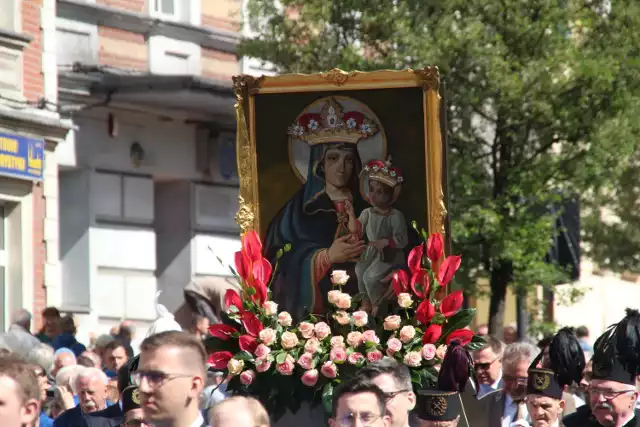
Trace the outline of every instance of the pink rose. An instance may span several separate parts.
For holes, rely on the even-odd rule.
[[[344,311],[337,311],[333,316],[336,321],[341,325],[348,325],[350,322],[350,317],[348,313]]]
[[[282,334],[281,339],[281,344],[284,349],[288,350],[294,348],[298,343],[299,342],[297,337],[296,334],[287,331]]]
[[[327,361],[322,365],[321,370],[322,375],[326,377],[331,379],[336,378],[338,372],[338,368],[337,367],[333,362],[329,361]]]
[[[412,326],[404,326],[400,331],[400,340],[404,343],[408,343],[414,338],[416,334],[416,329]]]
[[[263,359],[269,355],[271,351],[271,349],[265,345],[263,344],[259,344],[256,349],[254,353],[255,357],[259,359]]]
[[[374,330],[366,330],[362,335],[362,342],[365,343],[370,343],[379,344],[379,339],[376,334]]]
[[[272,301],[266,301],[262,306],[266,315],[269,316],[273,316],[277,314],[277,310],[278,304]]]
[[[339,298],[336,304],[337,307],[341,309],[349,309],[351,306],[351,296],[345,293],[342,293]]]
[[[396,315],[392,315],[385,318],[383,328],[384,326],[384,330],[391,331],[398,329],[401,325],[401,320],[400,316]]]
[[[292,374],[295,367],[295,360],[292,356],[287,354],[287,355],[284,362],[282,363],[277,363],[276,366],[276,370],[281,374],[287,376]]]
[[[331,346],[332,348],[341,347],[345,347],[344,338],[345,337],[339,336],[333,336],[330,341]]]
[[[350,277],[345,270],[334,270],[331,274],[331,280],[334,285],[339,286],[345,285],[348,281]]]
[[[422,353],[422,357],[426,360],[431,360],[435,357],[436,353],[436,349],[435,345],[431,344],[426,344],[423,346]]]
[[[259,338],[265,346],[272,346],[275,342],[277,338],[277,334],[276,331],[271,328],[266,328],[259,332]]]
[[[340,290],[332,290],[328,292],[328,302],[333,305],[336,305],[342,293]]]
[[[402,349],[402,342],[396,338],[390,338],[387,342],[387,347],[388,351],[392,354],[396,353]]]
[[[330,360],[339,363],[346,361],[347,357],[346,350],[342,347],[334,347],[330,352]]]
[[[322,340],[327,337],[331,334],[331,330],[328,324],[324,322],[320,322],[315,325],[314,329],[316,337],[320,340]]]
[[[382,359],[383,357],[383,353],[378,350],[374,350],[367,352],[367,358],[368,362],[373,363],[378,361]]]
[[[306,370],[311,369],[314,367],[313,359],[313,355],[309,353],[303,353],[303,355],[298,359],[298,363],[302,368]]]
[[[436,355],[439,359],[443,360],[446,354],[447,350],[447,349],[446,345],[440,345],[436,350]]]
[[[363,354],[358,352],[352,352],[348,357],[348,362],[351,364],[355,365],[365,360],[365,358]]]
[[[314,325],[308,322],[301,322],[298,327],[298,331],[299,331],[303,338],[307,339],[311,338],[314,334]]]
[[[410,308],[413,303],[412,296],[408,293],[399,293],[397,301],[399,306],[403,308]]]
[[[257,359],[255,362],[257,372],[261,372],[260,373],[268,371],[270,369],[272,362],[267,359]]]
[[[287,327],[291,326],[292,322],[292,318],[290,314],[288,312],[284,311],[278,314],[278,321],[281,326]]]
[[[404,360],[404,364],[411,367],[419,367],[421,363],[422,359],[420,352],[414,351],[410,351],[405,355]]]
[[[311,353],[315,353],[319,350],[321,346],[320,341],[315,337],[313,337],[306,341],[304,348],[306,352]]]
[[[354,348],[359,346],[361,344],[362,340],[363,334],[357,331],[353,331],[355,332],[350,332],[347,336],[347,343]]]
[[[240,380],[242,384],[247,386],[251,384],[256,377],[256,372],[252,370],[247,370],[243,372],[242,372],[240,376]]]
[[[364,311],[357,311],[352,314],[355,326],[359,327],[363,327],[367,325],[368,321],[368,314]]]
[[[316,369],[312,369],[307,371],[302,375],[301,379],[302,383],[306,386],[311,387],[315,386],[317,382],[319,377],[319,373]]]

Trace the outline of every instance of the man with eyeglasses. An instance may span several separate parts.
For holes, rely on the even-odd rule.
[[[580,383],[586,363],[580,344],[572,329],[568,328],[563,328],[552,338],[549,344],[545,346],[544,352],[533,361],[529,369],[526,402],[531,421],[532,427],[560,427],[566,402],[564,390],[570,386]]]
[[[640,314],[637,310],[627,309],[625,317],[618,323],[612,326],[600,336],[594,345],[594,351],[592,361],[592,379],[588,389],[590,413],[578,412],[564,419],[565,426],[570,427],[596,426],[613,427],[631,427],[640,426],[640,418],[636,412],[635,406],[638,395],[636,388],[636,378],[640,371]]]
[[[363,378],[356,376],[352,380],[342,384],[333,394],[332,416],[329,420],[330,427],[390,427],[390,418],[386,413],[386,396],[380,388]]]
[[[477,397],[479,399],[487,394],[503,387],[502,374],[502,357],[504,349],[504,344],[494,336],[487,336],[486,343],[481,349],[477,350],[473,353],[476,380],[479,385]]]
[[[204,386],[205,379],[206,353],[202,342],[191,334],[185,332],[169,331],[149,336],[142,342],[138,370],[132,375],[133,383],[139,387],[141,403],[145,421],[154,426],[171,427],[202,427],[207,426],[199,410],[199,398]]]
[[[362,368],[357,374],[358,377],[369,381],[380,388],[385,395],[386,403],[386,412],[390,418],[390,427],[409,427],[410,423],[409,421],[410,413],[414,408],[416,403],[416,397],[414,393],[411,379],[411,375],[407,367],[390,358],[386,358],[368,365]]]
[[[541,351],[532,344],[524,342],[516,342],[506,346],[503,353],[502,363],[503,373],[502,379],[504,384],[503,389],[490,392],[477,401],[469,418],[472,427],[512,427],[512,423],[518,423],[522,424],[529,421],[526,405],[524,401],[527,389],[528,369],[531,363]]]

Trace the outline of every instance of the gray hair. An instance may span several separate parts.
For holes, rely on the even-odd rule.
[[[403,387],[408,389],[412,389],[412,383],[411,374],[408,368],[403,364],[398,363],[396,360],[386,357],[381,360],[367,365],[359,370],[356,376],[371,381],[381,375],[387,374],[391,376],[399,387]]]
[[[105,386],[108,385],[109,381],[108,377],[103,371],[98,368],[92,367],[83,367],[79,372],[75,380],[76,385],[81,379],[93,380],[91,379],[97,379],[102,382]]]
[[[30,329],[30,324],[32,319],[32,315],[28,310],[24,309],[20,309],[13,313],[12,319],[12,323],[20,326],[28,330]]]
[[[536,346],[530,343],[524,342],[514,342],[516,343],[509,344],[505,347],[503,355],[503,366],[513,366],[516,362],[525,361],[530,364],[538,355],[540,353],[540,349]]]
[[[58,386],[62,386],[70,388],[76,395],[76,380],[81,372],[85,368],[79,365],[72,365],[61,368],[56,375],[55,381]]]
[[[50,372],[53,366],[55,359],[54,351],[52,347],[44,343],[40,343],[33,347],[30,351],[27,356],[27,361],[34,364],[38,365],[48,373]]]

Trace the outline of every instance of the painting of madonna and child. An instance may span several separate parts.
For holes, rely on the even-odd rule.
[[[272,284],[273,299],[284,309],[300,318],[309,313],[324,314],[327,308],[326,294],[331,288],[331,272],[345,270],[350,278],[342,290],[353,295],[363,293],[362,309],[374,314],[383,315],[392,292],[390,284],[392,271],[405,267],[407,254],[420,240],[410,222],[426,225],[425,143],[421,88],[403,88],[392,90],[346,91],[331,93],[269,94],[255,97],[255,128],[261,232],[266,257],[275,265],[277,252],[287,244],[292,246],[279,260]]]

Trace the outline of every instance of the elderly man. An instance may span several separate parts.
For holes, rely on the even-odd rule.
[[[636,378],[640,370],[640,313],[636,310],[627,309],[626,315],[618,324],[614,325],[602,335],[598,339],[594,345],[594,352],[592,360],[592,378],[589,388],[589,400],[590,412],[578,412],[573,416],[565,417],[564,424],[569,427],[597,426],[612,427],[632,427],[640,425],[640,418],[635,411],[635,405],[638,395],[636,388]]]
[[[267,412],[260,402],[253,397],[236,396],[228,399],[213,407],[210,416],[210,422],[211,426],[220,427],[269,427],[270,424]]]
[[[106,407],[106,398],[108,377],[99,369],[95,368],[82,368],[75,380],[75,390],[79,399],[79,405],[67,410],[58,417],[54,422],[53,427],[82,426],[86,425],[83,415],[101,410]]]
[[[60,370],[64,367],[76,365],[77,364],[77,360],[74,354],[70,349],[62,348],[55,352],[54,361],[53,367],[51,371],[51,374],[54,378]]]
[[[565,404],[563,391],[568,387],[581,382],[586,364],[584,357],[584,353],[576,336],[570,328],[562,328],[553,338],[547,347],[549,351],[543,353],[545,360],[542,367],[538,367],[540,356],[533,361],[529,369],[526,403],[533,427],[560,427]]]
[[[12,324],[6,333],[0,335],[0,343],[4,341],[4,345],[0,345],[0,347],[4,347],[16,354],[24,358],[26,358],[31,350],[41,342],[36,337],[31,334],[30,330],[32,317],[28,310],[20,309],[12,315]]]
[[[387,397],[383,391],[378,387],[367,380],[358,376],[349,381],[342,384],[336,390],[333,395],[332,415],[329,421],[330,427],[348,427],[357,426],[380,427],[390,427],[390,418],[386,413],[386,401]]]
[[[479,385],[479,390],[477,396],[478,399],[489,393],[502,388],[503,387],[502,376],[502,359],[504,348],[504,344],[494,336],[487,336],[486,343],[481,349],[477,350],[473,353],[476,380]]]
[[[14,355],[9,355],[0,358],[0,422],[3,427],[18,427],[31,426],[35,425],[40,414],[40,389],[36,375],[32,367],[21,359]]]
[[[413,391],[413,387],[411,379],[411,375],[407,367],[399,363],[392,359],[384,359],[380,361],[366,366],[357,373],[358,377],[369,381],[380,388],[386,396],[386,412],[390,419],[390,427],[409,427],[409,413],[414,409],[416,402],[416,397]]]

